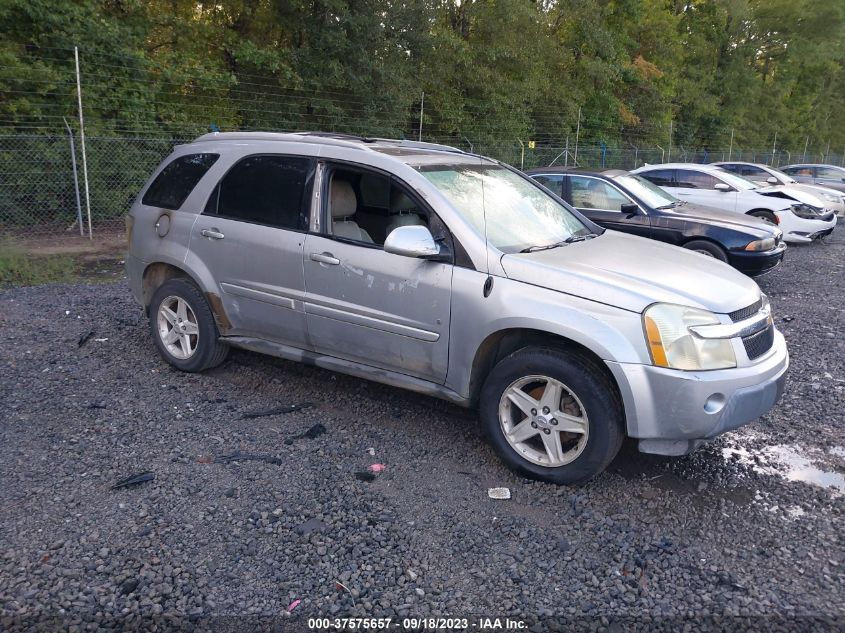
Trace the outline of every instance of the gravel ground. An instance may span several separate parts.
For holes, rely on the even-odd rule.
[[[843,529],[845,453],[845,348],[841,324],[845,315],[845,225],[828,242],[791,248],[782,267],[760,281],[790,346],[792,361],[785,397],[768,416],[681,459],[644,456],[628,445],[606,473],[583,487],[571,488],[526,481],[507,471],[481,439],[474,414],[443,402],[313,368],[236,350],[222,367],[198,376],[171,370],[155,353],[146,323],[123,282],[14,289],[0,294],[0,406],[0,629],[27,629],[37,624],[92,630],[109,626],[148,628],[157,615],[159,627],[307,630],[309,616],[510,616],[522,619],[536,631],[559,628],[677,628],[682,619],[694,628],[841,629],[845,612]],[[312,407],[255,419],[243,414],[306,401]],[[110,489],[119,478],[149,470],[155,479],[126,489]],[[490,486],[509,486],[514,498],[497,502],[486,497]],[[356,476],[374,462],[387,465],[371,482]],[[326,433],[293,439],[320,423]]]

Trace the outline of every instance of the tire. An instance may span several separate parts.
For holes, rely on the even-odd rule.
[[[513,353],[499,362],[487,377],[481,390],[479,411],[482,430],[495,451],[512,470],[527,477],[559,484],[578,484],[586,481],[603,471],[617,454],[624,438],[624,414],[620,396],[610,378],[589,358],[571,350],[536,347],[528,347]],[[549,391],[550,380],[559,385],[558,416],[566,419],[557,419],[552,405],[546,413],[542,406],[555,401],[554,390]],[[537,401],[537,417],[531,414],[532,401],[524,399],[522,395]],[[547,442],[556,446],[556,459],[552,458]],[[509,441],[521,438],[526,438],[521,442]]]
[[[189,280],[177,278],[168,280],[157,289],[153,295],[149,308],[150,329],[156,346],[163,359],[180,370],[188,372],[198,372],[217,366],[225,360],[230,347],[219,340],[219,333],[214,317],[206,300],[197,287]]]
[[[728,262],[728,258],[726,252],[719,246],[711,242],[704,240],[693,240],[682,245],[683,247],[689,250],[706,255],[723,262]]]
[[[761,219],[766,222],[773,225],[777,225],[778,224],[776,216],[771,211],[765,210],[756,210],[748,213],[748,215]]]

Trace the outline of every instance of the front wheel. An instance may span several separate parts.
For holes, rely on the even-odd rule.
[[[724,250],[719,246],[708,241],[702,240],[693,240],[683,245],[684,248],[713,258],[723,262],[728,262],[728,257]]]
[[[581,483],[602,472],[617,454],[624,437],[624,415],[618,392],[607,375],[589,358],[574,351],[532,347],[515,352],[498,363],[487,377],[481,392],[480,413],[481,425],[493,448],[511,469],[527,477],[562,484]]]
[[[156,345],[162,357],[172,365],[183,371],[196,372],[216,366],[223,362],[228,352],[228,345],[219,341],[219,333],[212,313],[205,299],[197,287],[188,280],[177,278],[168,280],[155,291],[149,309],[150,327]]]

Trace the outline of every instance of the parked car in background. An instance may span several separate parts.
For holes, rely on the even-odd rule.
[[[780,229],[762,220],[712,208],[701,207],[680,200],[640,176],[619,170],[599,170],[556,168],[539,168],[525,172],[594,222],[606,228],[654,239],[691,250],[727,263],[748,275],[755,276],[769,271],[780,263],[786,249]]]
[[[825,202],[825,207],[833,210],[840,216],[845,216],[845,194],[835,189],[812,184],[800,183],[791,176],[773,167],[763,164],[734,161],[732,162],[716,162],[712,164],[750,180],[759,186],[764,187],[780,185],[808,192],[821,198]]]
[[[633,171],[681,199],[700,205],[723,209],[732,212],[754,216],[779,226],[785,241],[798,243],[805,242],[830,234],[836,226],[836,215],[834,211],[827,209],[819,198],[805,192],[781,186],[761,188],[751,181],[715,166],[689,163],[675,163],[671,164],[647,165]]]
[[[839,166],[822,164],[794,164],[779,168],[784,172],[799,182],[821,186],[834,189],[845,192],[845,168]]]
[[[226,133],[205,135],[172,151],[141,191],[127,218],[129,245],[126,264],[130,290],[148,315],[152,338],[161,356],[178,370],[199,371],[222,363],[231,345],[366,378],[478,408],[482,429],[501,459],[523,475],[559,483],[581,482],[602,471],[616,455],[626,434],[645,452],[676,456],[766,413],[782,394],[789,359],[784,337],[775,327],[769,302],[755,282],[724,263],[679,248],[601,228],[523,174],[502,163],[441,145],[321,134]]]

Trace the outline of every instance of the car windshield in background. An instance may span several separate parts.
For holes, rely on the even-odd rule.
[[[614,176],[613,180],[617,182],[652,208],[664,208],[677,205],[681,201],[670,194],[661,188],[640,176],[631,174]]]
[[[505,253],[518,252],[531,247],[546,247],[591,233],[590,229],[565,207],[530,180],[498,165],[463,165],[438,165],[421,167],[420,171],[481,234],[485,235],[490,244]]]
[[[723,169],[718,169],[719,174],[718,175],[723,181],[741,191],[760,188],[758,184],[744,177]]]

